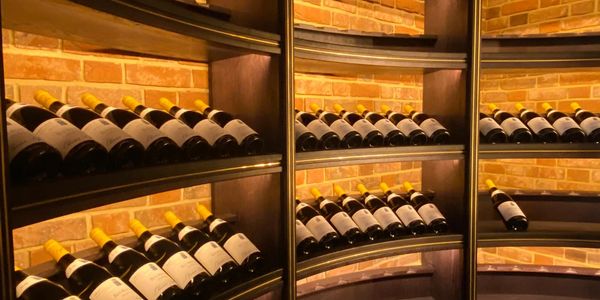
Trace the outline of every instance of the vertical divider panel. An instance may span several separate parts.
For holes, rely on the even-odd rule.
[[[442,124],[448,128],[451,134],[451,143],[463,144],[466,138],[465,131],[467,124],[466,117],[467,93],[466,89],[467,83],[467,75],[465,71],[461,70],[435,70],[427,69],[424,71],[423,84],[423,111],[439,120]]]
[[[465,51],[469,45],[468,32],[469,3],[474,1],[462,0],[455,0],[433,1],[425,1],[425,35],[437,35],[437,41],[435,47],[436,51],[460,52]]]
[[[448,250],[425,252],[422,255],[422,261],[424,265],[432,265],[434,269],[434,273],[432,277],[432,295],[434,299],[443,300],[447,300],[466,299],[466,291],[461,290],[463,277],[463,250],[459,249],[451,249],[453,250]]]

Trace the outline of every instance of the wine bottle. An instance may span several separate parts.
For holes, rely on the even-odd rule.
[[[373,240],[384,237],[384,233],[383,229],[372,214],[366,209],[364,205],[355,198],[347,196],[345,192],[341,186],[334,184],[334,191],[338,197],[338,201],[341,203],[343,208],[358,226],[362,232],[366,234],[369,239]]]
[[[495,104],[487,104],[490,110],[495,121],[503,128],[505,132],[508,136],[509,141],[512,143],[529,143],[532,141],[533,137],[531,133],[527,127],[517,118],[508,112],[500,110]]]
[[[63,160],[62,171],[65,175],[79,175],[96,173],[105,169],[108,154],[106,149],[76,127],[49,111],[42,108],[31,105],[16,103],[5,98],[5,106],[8,107],[6,114],[7,116],[27,129],[60,152]]]
[[[507,142],[508,138],[505,131],[502,128],[494,119],[485,114],[480,112],[479,117],[479,130],[481,134],[481,137],[484,142],[492,144],[503,143]]]
[[[365,239],[365,236],[352,219],[338,204],[330,200],[324,198],[318,189],[312,188],[310,192],[315,198],[319,206],[321,214],[324,216],[327,221],[331,223],[347,242],[349,244],[354,244]]]
[[[514,200],[505,192],[497,188],[493,181],[488,178],[485,182],[488,187],[492,202],[495,208],[501,217],[507,229],[514,231],[525,231],[528,227],[528,220],[523,212]]]
[[[127,110],[111,107],[103,103],[93,95],[89,93],[84,93],[81,97],[83,103],[102,116],[107,119],[127,133],[143,145],[145,149],[145,164],[156,165],[176,162],[179,160],[181,150],[174,141],[169,138],[162,133],[155,127],[132,112]]]
[[[16,122],[8,118],[6,119],[7,125],[8,155],[11,180],[15,182],[35,182],[54,177],[58,174],[62,163],[62,156],[55,148],[49,145],[31,132]]]
[[[338,242],[340,238],[337,232],[317,210],[311,206],[296,199],[296,219],[302,222],[315,237],[321,246],[326,249],[330,249]]]
[[[408,144],[417,146],[426,144],[428,140],[426,133],[410,118],[401,113],[392,111],[388,105],[381,105],[381,110],[385,115],[401,132],[404,136],[408,138]]]
[[[48,300],[80,300],[78,296],[73,296],[60,285],[50,281],[45,278],[27,274],[19,268],[15,266],[14,277],[16,293],[15,295],[18,300],[37,300],[41,299]]]
[[[197,134],[188,126],[168,113],[164,111],[144,106],[131,96],[126,96],[122,98],[122,103],[132,111],[157,128],[163,133],[174,141],[182,150],[186,160],[196,160],[205,159],[209,157],[212,150],[210,144],[203,138]]]
[[[394,212],[387,206],[385,202],[378,197],[370,193],[364,184],[358,184],[357,188],[361,194],[360,200],[373,215],[388,236],[393,238],[398,237],[406,233],[406,229]]]
[[[209,119],[201,113],[194,111],[181,108],[173,104],[172,102],[165,98],[160,98],[159,103],[165,110],[190,127],[198,134],[206,140],[212,147],[214,156],[223,158],[228,157],[237,151],[237,142],[235,138],[226,132],[223,128],[213,121]]]
[[[559,134],[561,141],[571,143],[579,143],[584,142],[585,138],[585,133],[573,119],[566,114],[557,110],[553,109],[549,103],[545,102],[542,106],[546,112],[546,117]]]
[[[65,249],[56,240],[48,240],[44,245],[45,251],[52,256],[57,263],[60,269],[64,272],[69,284],[68,286],[72,294],[78,295],[81,299],[100,300],[142,300],[142,298],[118,277],[114,277],[109,271],[91,261],[79,258],[76,258]]]
[[[386,197],[385,199],[390,207],[394,210],[396,214],[403,223],[413,235],[422,234],[427,231],[427,226],[421,217],[407,199],[404,197],[395,193],[394,194],[385,182],[380,183],[380,187],[384,192]]]
[[[295,241],[297,250],[299,255],[309,255],[317,251],[319,246],[318,242],[315,237],[307,228],[301,221],[297,220],[295,222],[296,228],[296,232]]]
[[[390,120],[383,116],[377,113],[367,110],[364,105],[357,105],[357,110],[363,117],[377,128],[384,136],[384,145],[393,146],[399,146],[406,143],[406,137]]]
[[[324,111],[317,105],[313,103],[309,105],[311,109],[319,119],[325,123],[339,136],[341,140],[340,144],[340,148],[348,149],[357,148],[361,146],[363,142],[362,136],[349,124],[338,115],[330,112]]]
[[[318,140],[316,136],[307,129],[307,127],[297,120],[295,120],[294,131],[295,135],[296,147],[296,152],[303,152],[316,150],[318,145]]]
[[[418,124],[428,137],[429,141],[434,144],[445,144],[449,142],[450,138],[450,134],[448,130],[440,123],[435,119],[426,114],[421,112],[417,112],[411,105],[405,105],[404,108],[407,113],[408,113],[410,118],[417,124]]]
[[[194,258],[184,251],[174,242],[161,236],[152,234],[138,219],[131,219],[129,226],[142,244],[147,257],[161,267],[176,283],[178,287],[184,290],[189,294],[197,297],[209,291],[210,283],[210,276],[207,272]]]
[[[588,141],[594,143],[600,143],[600,117],[591,111],[585,110],[576,102],[572,102],[570,106],[575,112],[574,118],[579,124],[582,130],[586,133]]]
[[[195,103],[196,107],[211,120],[221,126],[229,134],[235,138],[242,152],[247,155],[255,155],[263,152],[265,144],[263,139],[258,135],[259,134],[239,119],[234,118],[231,114],[212,108],[200,100],[196,100]]]
[[[176,234],[179,245],[195,257],[214,278],[224,283],[228,282],[238,268],[238,266],[230,255],[217,243],[210,238],[207,234],[200,230],[191,226],[187,226],[171,211],[167,211],[164,215],[166,220]]]
[[[107,149],[109,156],[109,169],[126,169],[135,167],[141,165],[143,161],[144,149],[141,144],[115,125],[109,122],[93,111],[80,107],[73,106],[63,103],[46,91],[38,90],[35,94],[34,99],[40,104],[77,127]]]
[[[315,116],[307,112],[302,111],[295,109],[296,116],[296,120],[300,121],[309,131],[315,135],[319,142],[319,148],[326,150],[335,149],[339,148],[340,144],[340,137],[329,127],[322,121]]]
[[[221,219],[217,218],[203,205],[197,203],[196,208],[198,213],[202,218],[208,227],[211,235],[213,235],[217,241],[234,259],[239,265],[247,271],[252,273],[263,267],[265,259],[261,252],[244,234],[236,231],[231,224]]]
[[[334,110],[358,132],[362,136],[363,140],[363,145],[367,147],[379,147],[384,145],[384,136],[374,125],[370,123],[366,120],[360,115],[356,113],[347,111],[339,104],[334,104]]]
[[[446,219],[439,210],[436,205],[432,203],[430,199],[421,193],[416,191],[411,184],[406,180],[403,185],[406,190],[409,197],[411,203],[415,208],[426,224],[434,233],[443,233],[448,231],[448,224]]]
[[[515,106],[518,111],[519,117],[530,129],[540,142],[545,143],[555,143],[559,141],[559,136],[557,132],[547,120],[537,113],[524,107],[521,103],[516,103]]]
[[[109,268],[113,274],[116,274],[125,281],[129,282],[133,286],[147,299],[158,299],[162,300],[167,299],[183,299],[184,293],[176,284],[156,263],[152,262],[141,253],[129,247],[117,244],[99,228],[93,228],[90,233],[90,237],[102,250],[108,257]]]

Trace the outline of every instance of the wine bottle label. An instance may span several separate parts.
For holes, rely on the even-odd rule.
[[[572,128],[579,128],[578,124],[571,118],[569,117],[562,117],[557,120],[552,124],[553,126],[561,136],[568,130]]]
[[[400,222],[398,218],[395,214],[389,207],[385,206],[380,208],[373,213],[373,215],[380,225],[384,228],[385,228],[391,224]]]
[[[417,197],[425,196],[422,193],[418,192],[413,192],[410,196],[410,200],[413,201],[415,201],[413,200]]]
[[[144,250],[147,251],[149,250],[151,246],[155,244],[155,243],[165,239],[164,237],[157,235],[152,235],[144,244]]]
[[[183,240],[184,237],[190,232],[194,231],[198,231],[198,229],[190,226],[185,226],[184,228],[179,231],[178,236],[179,241]]]
[[[421,217],[419,215],[412,206],[412,205],[407,204],[407,205],[400,206],[396,211],[397,216],[399,217],[403,224],[407,226],[411,223],[418,220],[421,220]]]
[[[498,125],[496,121],[490,117],[486,117],[484,118],[479,120],[479,129],[481,133],[485,136],[486,135],[491,131],[495,129],[501,129],[503,128],[499,125]]]
[[[498,189],[494,190],[491,194],[491,196],[493,199],[496,195],[501,194],[505,194],[505,192],[501,191],[503,190]]]
[[[351,216],[354,221],[358,226],[361,231],[366,232],[367,229],[372,226],[378,224],[377,221],[373,215],[366,209],[361,209],[357,211]]]
[[[358,227],[346,212],[338,212],[330,218],[330,221],[334,226],[337,230],[339,232],[343,235],[347,233],[350,230]]]
[[[307,204],[302,202],[298,204],[297,203],[296,209],[296,213],[297,213],[302,209],[306,207],[312,207]]]
[[[76,296],[68,296],[68,297],[61,299],[64,300],[80,300],[82,299]]]
[[[374,124],[376,128],[380,131],[381,131],[384,136],[387,136],[390,132],[398,130],[398,128],[392,124],[389,120],[384,118],[385,119],[381,119]]]
[[[538,134],[541,130],[548,128],[552,128],[551,124],[544,118],[542,117],[535,117],[527,122],[527,124],[531,129],[534,133]]]
[[[352,126],[342,119],[339,119],[331,123],[330,127],[340,138],[344,138],[346,135],[354,130]]]
[[[224,264],[229,263],[234,261],[229,254],[220,246],[214,241],[211,241],[204,244],[200,247],[197,250],[194,254],[194,256],[208,271],[211,275],[215,275],[220,269]]]
[[[194,278],[196,276],[203,273],[206,273],[206,270],[193,258],[185,251],[181,251],[174,254],[168,259],[166,261],[163,266],[164,271],[174,280],[178,287],[184,289]]]
[[[162,132],[167,136],[173,140],[178,146],[182,147],[185,142],[197,134],[188,126],[179,120],[174,119],[166,122],[158,129]]]
[[[16,297],[18,298],[28,289],[32,286],[40,282],[47,281],[47,279],[32,275],[28,276],[23,280],[16,286]]]
[[[412,119],[406,118],[402,120],[396,125],[401,132],[405,135],[408,136],[413,132],[416,130],[420,130],[421,129]]]
[[[228,223],[227,222],[221,219],[216,218],[210,223],[209,227],[209,231],[212,233],[216,227],[222,224]]]
[[[436,220],[437,219],[443,219],[444,217],[435,205],[431,203],[429,203],[420,207],[417,211],[427,225],[430,225],[432,221]]]
[[[9,118],[10,118],[13,113],[17,110],[23,107],[28,106],[23,104],[17,103],[13,103],[6,111],[6,117]]]
[[[365,203],[368,203],[373,200],[378,199],[379,199],[379,198],[373,195],[370,195],[365,198]]]
[[[430,137],[437,131],[441,129],[445,129],[445,127],[441,125],[438,121],[433,118],[429,118],[421,122],[420,126],[429,138]]]
[[[260,253],[259,249],[242,233],[237,233],[229,238],[223,245],[225,249],[234,259],[237,263],[241,265],[251,254],[256,253]]]
[[[322,241],[320,240],[326,235],[335,231],[331,226],[326,220],[324,217],[319,215],[314,217],[307,222],[306,226],[309,230],[315,237],[318,241]]]
[[[600,118],[598,117],[588,117],[580,123],[580,126],[586,134],[587,135],[591,135],[593,131],[599,128],[600,128]]]
[[[130,138],[124,131],[112,123],[104,119],[99,118],[91,121],[82,128],[81,130],[103,146],[110,151],[115,145],[124,140]]]
[[[257,133],[251,128],[239,119],[234,119],[227,123],[224,127],[225,131],[232,135],[238,142],[239,146],[243,142],[245,138],[249,136]]]
[[[517,130],[522,128],[527,129],[527,128],[518,118],[514,117],[510,117],[501,122],[501,126],[509,136],[514,132]]]
[[[363,139],[370,133],[377,130],[375,126],[364,119],[360,119],[353,124],[354,129],[363,137]]]
[[[58,150],[62,155],[64,159],[74,147],[85,141],[91,140],[90,138],[76,127],[63,119],[57,118],[53,118],[44,122],[37,126],[33,133]]]
[[[69,264],[65,270],[65,275],[67,279],[70,278],[73,273],[81,267],[91,263],[90,261],[78,258]]]
[[[152,108],[145,108],[145,109],[141,111],[140,116],[140,117],[145,118],[147,114],[151,112],[156,111],[156,109]]]
[[[7,119],[7,132],[8,146],[9,162],[20,152],[24,149],[31,145],[42,142],[42,140],[33,134],[27,129],[11,119]]]
[[[224,135],[227,134],[223,128],[213,121],[208,119],[206,119],[199,122],[195,125],[193,129],[196,133],[202,137],[212,146],[214,146],[215,142]]]
[[[303,241],[308,238],[313,237],[313,236],[303,223],[298,220],[296,220],[296,230],[295,243],[296,247]]]
[[[336,205],[333,201],[325,199],[326,200],[324,200],[319,204],[319,208],[322,209],[327,205],[330,204]]]
[[[100,114],[103,118],[107,118],[105,117],[111,112],[117,109],[118,108],[112,107],[106,107]]]
[[[331,132],[331,130],[323,121],[319,120],[312,120],[314,121],[310,122],[306,128],[311,132],[320,140],[326,134],[330,132]]]
[[[344,198],[342,202],[342,206],[343,204],[344,206],[348,204],[349,202],[354,201],[358,202],[358,200],[352,197],[351,197],[348,196]]]
[[[525,215],[524,214],[515,201],[505,201],[500,204],[496,207],[504,219],[506,221],[507,221],[514,217],[520,216],[525,217]]]
[[[131,121],[123,127],[123,131],[124,131],[142,144],[146,150],[155,140],[165,136],[158,130],[158,129],[146,121],[142,119],[136,119]]]
[[[96,287],[90,295],[90,300],[142,300],[142,298],[120,279],[116,277],[111,278],[106,280]]]
[[[149,300],[154,300],[159,298],[164,291],[176,284],[171,277],[169,277],[156,263],[147,263],[136,270],[129,279],[129,281],[142,295]]]
[[[295,120],[294,128],[295,138],[296,139],[300,136],[304,134],[309,131],[302,123],[297,120]]]
[[[221,110],[213,109],[210,113],[209,111],[208,118],[212,119],[214,115],[220,112],[222,112]]]
[[[122,253],[127,251],[131,251],[132,249],[128,247],[122,245],[118,245],[109,253],[108,257],[109,263],[111,263]]]

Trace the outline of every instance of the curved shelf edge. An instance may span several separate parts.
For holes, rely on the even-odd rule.
[[[600,145],[588,143],[571,144],[561,143],[555,144],[481,144],[479,147],[479,159],[512,158],[600,158]]]
[[[511,232],[499,233],[483,232],[478,235],[477,241],[479,247],[535,246],[556,247],[573,247],[600,248],[600,232],[581,232],[579,233],[571,231],[560,232],[558,231],[550,231],[544,232],[540,231],[538,232]]]
[[[433,236],[409,237],[402,239],[367,244],[339,250],[335,249],[328,253],[306,259],[297,263],[297,279],[299,279],[331,269],[354,263],[378,258],[415,252],[420,251],[430,251],[461,248],[463,244],[463,236],[459,234],[446,234]]]
[[[51,218],[83,210],[124,200],[169,190],[207,183],[259,175],[276,173],[281,171],[281,155],[277,154],[266,155],[220,159],[147,167],[82,177],[60,179],[53,181],[37,184],[35,189],[28,185],[19,185],[12,188],[9,196],[13,223],[13,229]]]
[[[551,276],[555,275],[560,276],[584,276],[600,278],[600,270],[594,268],[590,268],[566,266],[544,265],[507,264],[478,264],[477,271],[481,273],[485,273],[498,274],[502,273],[507,274],[532,274],[530,275],[541,274]]]
[[[283,285],[282,274],[282,270],[278,269],[247,281],[210,298],[211,299],[254,299],[276,289],[281,287]]]

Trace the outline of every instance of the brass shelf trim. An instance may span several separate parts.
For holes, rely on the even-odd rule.
[[[340,161],[352,159],[377,159],[390,158],[405,157],[422,156],[445,155],[461,155],[465,152],[458,150],[454,150],[452,151],[429,151],[425,152],[405,153],[374,154],[364,155],[352,155],[332,157],[320,158],[308,159],[302,160],[300,159],[296,160],[297,164],[301,164],[316,163],[326,161]]]
[[[343,57],[366,58],[371,59],[376,59],[398,61],[404,61],[413,62],[411,61],[420,62],[438,62],[459,63],[463,63],[466,61],[463,59],[451,59],[429,58],[416,58],[396,57],[377,55],[356,54],[344,52],[340,52],[323,50],[314,48],[302,47],[295,47],[295,50],[300,51],[304,51],[322,54],[326,54],[338,56]]]

